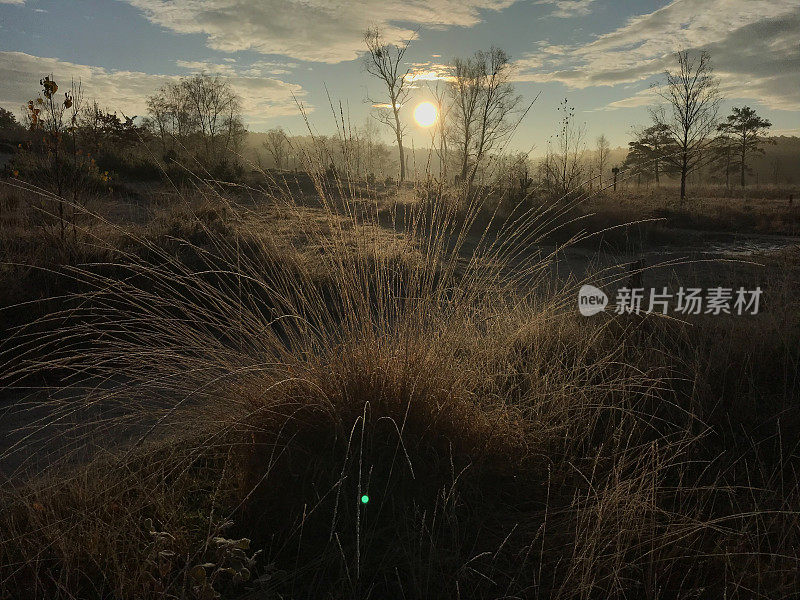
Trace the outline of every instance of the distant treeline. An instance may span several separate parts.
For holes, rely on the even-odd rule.
[[[650,109],[651,122],[636,129],[627,149],[611,148],[605,135],[587,141],[585,123],[577,122],[574,108],[566,97],[556,109],[552,134],[541,156],[507,150],[517,125],[531,107],[514,90],[510,58],[498,47],[453,61],[431,87],[438,113],[429,148],[407,148],[403,143],[405,113],[401,113],[414,74],[401,68],[408,43],[401,47],[384,43],[378,30],[365,33],[367,71],[385,85],[389,101],[374,103],[374,113],[361,124],[341,123],[337,135],[291,135],[279,127],[260,133],[245,130],[240,99],[226,77],[202,73],[168,82],[146,99],[147,115],[124,115],[105,108],[86,94],[79,81],[60,87],[52,74],[32,86],[32,97],[21,109],[21,117],[0,108],[0,165],[4,176],[23,177],[61,193],[76,186],[105,187],[130,179],[179,178],[189,173],[235,182],[253,170],[299,171],[311,168],[351,179],[369,181],[424,180],[450,186],[488,185],[511,191],[523,198],[534,188],[558,197],[621,185],[649,186],[678,183],[682,200],[689,185],[705,184],[732,186],[794,185],[800,182],[800,138],[768,135],[772,124],[747,106],[735,107],[724,117],[720,112],[721,97],[708,54],[676,53],[676,69],[667,71],[659,92],[663,101]],[[389,145],[382,136],[390,131],[396,140]],[[515,146],[532,146],[523,139],[515,139]]]

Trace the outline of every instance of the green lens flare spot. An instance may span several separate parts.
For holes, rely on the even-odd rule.
[[[369,496],[367,495],[362,495],[360,499],[362,504],[367,504],[369,501]]]

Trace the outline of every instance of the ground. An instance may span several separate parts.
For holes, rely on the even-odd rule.
[[[533,198],[497,212],[488,204],[470,214],[468,203],[409,187],[348,185],[319,178],[315,188],[194,183],[182,188],[131,186],[126,195],[88,198],[62,229],[54,203],[22,185],[3,184],[4,313],[3,516],[0,520],[1,597],[163,597],[364,598],[629,597],[660,589],[666,597],[789,597],[795,592],[800,534],[797,439],[800,416],[797,214],[776,190],[756,198],[697,197],[681,207],[663,190],[595,195],[575,206]],[[612,292],[619,285],[763,287],[765,300],[760,314],[662,318],[655,315],[578,315],[577,290],[586,281]]]

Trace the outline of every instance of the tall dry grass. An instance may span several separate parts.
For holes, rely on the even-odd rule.
[[[500,214],[476,197],[398,201],[375,197],[345,178],[325,178],[323,157],[308,157],[317,192],[312,200],[298,198],[276,181],[269,192],[228,188],[200,180],[173,208],[142,228],[125,228],[93,214],[82,229],[93,246],[108,249],[100,262],[68,262],[59,275],[73,281],[68,306],[20,326],[1,348],[2,382],[6,390],[46,380],[49,401],[38,388],[28,401],[45,413],[5,454],[52,451],[61,438],[41,440],[38,425],[67,437],[78,452],[97,446],[87,464],[63,452],[31,481],[14,477],[2,488],[0,595],[17,598],[191,598],[195,597],[336,598],[787,598],[796,593],[800,528],[797,507],[797,381],[788,377],[798,360],[796,323],[787,328],[780,306],[756,330],[730,329],[731,321],[685,323],[659,318],[602,316],[589,320],[574,315],[574,285],[553,285],[544,259],[530,263],[525,252],[568,218],[570,203]]]

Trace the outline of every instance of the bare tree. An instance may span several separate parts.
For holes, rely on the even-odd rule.
[[[494,147],[511,132],[514,124],[509,117],[519,104],[521,97],[515,94],[514,86],[509,83],[510,67],[508,55],[501,48],[493,47],[487,52],[476,52],[475,59],[480,65],[482,83],[475,160],[468,183],[473,183],[479,165]]]
[[[559,124],[559,130],[555,137],[555,142],[550,141],[547,155],[543,166],[548,183],[557,190],[559,194],[565,197],[578,188],[582,184],[583,170],[581,158],[584,152],[585,126],[575,123],[574,109],[566,98],[559,105],[558,110],[562,114]]]
[[[174,107],[170,105],[168,98],[169,83],[157,91],[146,99],[148,115],[145,120],[145,126],[160,138],[162,152],[162,156],[166,157],[168,153],[173,150],[175,139],[175,128],[174,124],[175,112]],[[100,110],[98,105],[94,114],[99,123],[99,118]]]
[[[596,150],[595,161],[598,172],[598,184],[601,189],[602,187],[602,179],[604,171],[607,167],[610,153],[610,145],[605,135],[601,134],[596,140]]]
[[[374,119],[367,118],[363,125],[358,132],[364,154],[364,170],[368,180],[374,179],[377,174],[384,176],[387,171],[387,167],[391,153],[390,149],[380,138],[380,133]]]
[[[225,151],[235,150],[240,145],[245,133],[241,118],[241,101],[229,82],[219,76],[202,73],[166,84],[147,99],[149,118],[147,123],[160,137],[165,155],[175,153],[177,147],[189,149],[193,140],[198,140],[206,163],[210,165],[217,162]]]
[[[39,129],[46,134],[43,138],[44,146],[47,155],[50,159],[50,174],[54,179],[54,186],[58,197],[62,196],[65,179],[65,171],[62,167],[62,139],[68,127],[65,117],[67,108],[68,94],[63,101],[59,101],[56,94],[59,88],[52,74],[41,79],[39,83],[43,87],[35,101],[31,100],[28,104],[29,108],[31,130]],[[64,227],[63,214],[60,213],[61,230],[63,239]],[[63,213],[63,200],[60,200],[59,211]]]
[[[182,80],[181,85],[185,92],[187,102],[194,112],[194,116],[199,127],[205,149],[205,158],[211,165],[218,160],[220,150],[233,149],[238,145],[236,131],[242,128],[240,116],[241,110],[240,99],[229,83],[218,75],[210,75],[204,73]]]
[[[447,144],[449,133],[448,127],[450,112],[453,105],[451,95],[449,91],[449,85],[440,86],[441,80],[437,79],[436,84],[432,89],[429,85],[429,90],[434,98],[438,114],[437,122],[432,134],[432,142],[434,136],[438,136],[438,144],[433,144],[439,160],[439,178],[442,183],[446,182],[448,177],[447,169],[449,157]]]
[[[406,84],[406,77],[408,70],[402,71],[401,63],[412,39],[407,40],[402,46],[384,43],[381,32],[378,28],[370,28],[365,33],[364,37],[367,50],[365,57],[365,67],[368,73],[379,79],[385,85],[388,96],[388,103],[375,103],[379,109],[375,116],[378,120],[391,128],[395,136],[398,146],[400,166],[400,182],[405,181],[406,169],[403,141],[405,127],[400,120],[400,110],[408,96],[409,90]]]
[[[289,147],[289,142],[285,132],[282,128],[278,127],[267,131],[265,140],[262,145],[271,155],[275,164],[276,169],[281,170],[288,153]]]
[[[85,108],[82,115],[81,126],[82,133],[92,152],[99,153],[103,138],[103,119],[104,113],[96,99],[93,99]]]
[[[522,152],[516,152],[502,156],[498,162],[498,167],[496,171],[497,181],[497,185],[507,192],[515,194],[516,199],[526,198],[530,187],[533,183],[531,176],[531,164],[528,153]]]
[[[180,82],[169,82],[160,88],[146,100],[148,116],[145,120],[146,126],[157,134],[161,141],[163,157],[174,156],[179,148],[189,149],[190,139],[197,129],[196,115],[189,105],[184,88]]]
[[[698,57],[691,56],[688,51],[681,51],[676,54],[677,72],[666,70],[664,83],[658,90],[659,95],[667,102],[668,109],[651,109],[651,116],[656,124],[663,125],[676,146],[677,152],[666,157],[680,174],[680,194],[681,202],[685,202],[687,176],[711,160],[710,147],[713,141],[712,132],[716,129],[718,113],[721,98],[716,77],[714,76],[710,56],[707,52],[701,52]]]
[[[452,66],[452,82],[450,87],[452,100],[453,118],[452,135],[458,149],[461,166],[461,178],[471,185],[481,164],[495,146],[510,134],[515,124],[511,118],[522,98],[516,94],[513,86],[510,82],[511,68],[508,55],[501,48],[493,47],[488,51],[479,51],[467,59],[454,59]]]
[[[452,64],[452,81],[451,86],[453,119],[450,133],[459,158],[460,168],[459,180],[464,181],[468,175],[472,150],[476,133],[477,120],[480,113],[479,104],[479,99],[481,91],[481,75],[480,66],[471,58],[465,59],[455,58]]]

